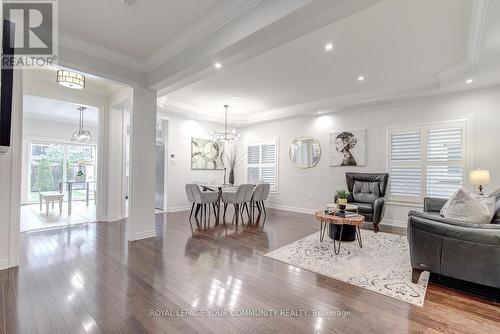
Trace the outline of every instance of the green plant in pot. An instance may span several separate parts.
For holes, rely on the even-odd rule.
[[[347,199],[349,195],[349,194],[347,191],[343,190],[340,190],[336,191],[337,204],[338,204],[340,210],[345,210],[347,203]]]

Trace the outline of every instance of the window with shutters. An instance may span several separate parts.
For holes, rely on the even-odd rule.
[[[270,184],[270,192],[278,192],[278,175],[277,171],[278,161],[278,151],[277,140],[274,139],[269,141],[261,141],[249,143],[247,145],[247,179],[248,183],[266,182]]]
[[[467,121],[453,121],[430,124],[413,127],[391,128],[388,132],[388,170],[390,174],[389,191],[389,198],[398,201],[421,201],[423,197],[435,197],[448,198],[452,193],[465,186],[466,160],[467,155],[466,148]]]

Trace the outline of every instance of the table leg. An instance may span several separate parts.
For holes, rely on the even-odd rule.
[[[46,214],[48,217],[49,213],[49,200],[47,199],[45,199],[46,205]]]
[[[43,195],[39,194],[39,199],[40,207],[40,211],[42,211],[42,196]]]
[[[323,242],[325,234],[328,224],[328,223],[321,221],[320,222],[320,242]]]
[[[362,242],[362,240],[360,227],[359,224],[356,229],[356,237],[358,241],[358,243],[361,249],[363,247]]]
[[[61,198],[59,201],[59,205],[60,217],[62,214],[62,209],[63,201]]]
[[[72,183],[68,183],[68,215],[71,215],[72,209]]]
[[[342,240],[343,230],[344,225],[342,223],[339,237],[338,246],[338,250],[337,247],[335,239],[333,239],[334,247],[334,251],[335,255],[338,255],[340,252]]]
[[[219,196],[217,202],[217,212],[216,221],[216,225],[218,225],[220,221],[221,201],[222,193],[222,188],[219,188]]]

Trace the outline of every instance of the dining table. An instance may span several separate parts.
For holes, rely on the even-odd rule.
[[[220,184],[212,183],[208,183],[206,184],[198,184],[203,190],[204,191],[218,191],[219,195],[217,202],[217,206],[218,212],[215,219],[217,225],[220,221],[220,218],[222,194],[223,191],[236,191],[238,187],[238,185],[225,184],[219,183]],[[197,215],[199,210],[199,206],[194,214]]]

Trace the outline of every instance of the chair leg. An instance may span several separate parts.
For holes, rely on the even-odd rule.
[[[210,204],[206,205],[208,206],[208,227],[210,226],[211,212],[211,208]]]
[[[191,209],[189,219],[191,221],[192,216],[195,205],[195,203],[193,203]]]
[[[195,217],[198,216],[199,212],[200,214],[200,209],[201,205],[200,204],[196,204]]]
[[[265,206],[264,201],[261,201],[262,209],[262,210],[264,213],[263,223],[262,227],[263,229],[267,218],[267,212]]]
[[[245,207],[247,212],[247,216],[248,216],[250,224],[252,222],[252,218],[250,214],[249,208],[248,207],[248,203],[245,203]]]
[[[228,205],[229,204],[225,203],[224,204],[223,220],[223,221],[225,225],[226,213],[227,209]]]
[[[373,224],[374,228],[374,232],[376,233],[379,232],[379,228],[378,224],[373,223],[375,224]]]

